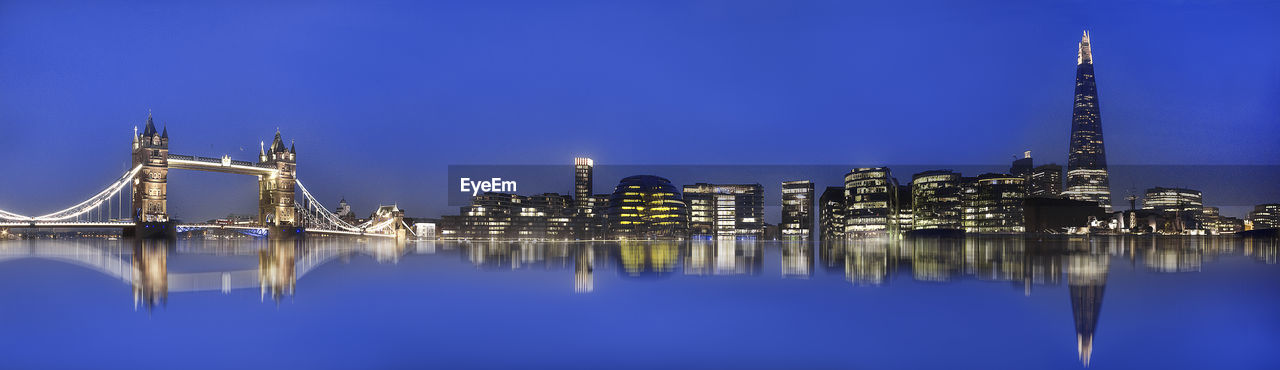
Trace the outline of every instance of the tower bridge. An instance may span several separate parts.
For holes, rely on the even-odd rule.
[[[275,238],[287,238],[308,234],[361,235],[392,238],[405,236],[411,232],[403,220],[403,212],[379,210],[369,222],[357,226],[343,221],[317,201],[298,180],[296,171],[297,155],[294,144],[286,146],[278,130],[269,147],[263,142],[256,161],[234,160],[228,154],[218,158],[170,153],[167,127],[157,131],[152,116],[148,115],[143,131],[133,134],[131,152],[132,168],[103,190],[86,200],[62,210],[39,216],[28,216],[0,209],[0,229],[15,228],[121,228],[124,235],[145,238],[174,236],[180,231],[215,228],[240,230],[253,235],[265,235]],[[252,225],[178,224],[171,220],[167,202],[168,194],[168,174],[170,170],[193,170],[253,176],[257,176],[259,195],[257,224]]]

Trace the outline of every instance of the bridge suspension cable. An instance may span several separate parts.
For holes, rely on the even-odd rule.
[[[299,181],[294,181],[306,202],[298,202],[295,198],[295,206],[304,212],[304,218],[308,223],[307,228],[317,228],[333,230],[340,230],[349,232],[362,233],[366,231],[363,227],[352,225],[342,220],[333,213],[324,207],[322,203],[315,199],[305,186]]]
[[[138,165],[133,168],[107,187],[91,197],[77,204],[62,210],[39,216],[27,216],[7,211],[0,210],[0,219],[13,222],[55,222],[78,221],[81,216],[88,213],[90,217],[94,216],[93,211],[97,210],[96,216],[100,218],[109,216],[111,206],[110,202],[113,197],[117,197],[123,190],[131,185],[132,181],[141,169],[143,165]],[[99,207],[109,208],[104,212]],[[122,209],[123,203],[116,206]]]

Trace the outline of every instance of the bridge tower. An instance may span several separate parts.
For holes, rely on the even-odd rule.
[[[167,181],[169,146],[167,127],[161,133],[156,130],[152,117],[149,113],[143,133],[139,134],[135,132],[132,145],[132,166],[143,166],[133,181],[132,216],[136,225],[133,235],[141,237],[166,237],[174,234],[174,227],[170,221],[167,211]]]
[[[269,229],[269,233],[274,237],[280,237],[300,233],[302,226],[297,218],[294,200],[296,184],[296,150],[292,144],[286,149],[281,136],[281,132],[277,131],[270,148],[260,148],[259,165],[271,167],[275,170],[271,175],[259,176],[260,190],[259,215],[259,221]]]

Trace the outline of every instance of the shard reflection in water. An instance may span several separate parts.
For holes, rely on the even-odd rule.
[[[1080,359],[1085,366],[1089,365],[1093,350],[1094,340],[1102,305],[1103,294],[1106,286],[1110,259],[1108,255],[1080,254],[1073,254],[1068,257],[1068,265],[1067,270],[1070,298],[1077,337],[1077,348]]]

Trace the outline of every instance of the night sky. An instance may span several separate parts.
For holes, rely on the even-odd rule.
[[[345,197],[364,215],[379,203],[397,203],[415,217],[451,212],[444,193],[447,166],[466,164],[569,164],[573,156],[590,155],[600,164],[1003,164],[1028,149],[1039,162],[1066,163],[1077,43],[1084,28],[1091,31],[1108,160],[1113,164],[1280,165],[1280,4],[1257,2],[988,1],[984,2],[849,1],[419,2],[220,2],[216,3],[4,1],[0,5],[0,173],[4,174],[0,208],[30,215],[51,212],[83,200],[119,176],[129,164],[130,133],[150,112],[170,129],[173,153],[256,159],[257,145],[280,128],[286,140],[297,140],[300,179],[326,203]],[[198,219],[255,210],[255,180],[242,176],[174,171],[170,176],[170,210],[178,217]],[[596,192],[606,192],[618,179],[596,178]],[[1242,184],[1242,191],[1276,184]],[[570,189],[571,173],[564,173],[564,192]]]

